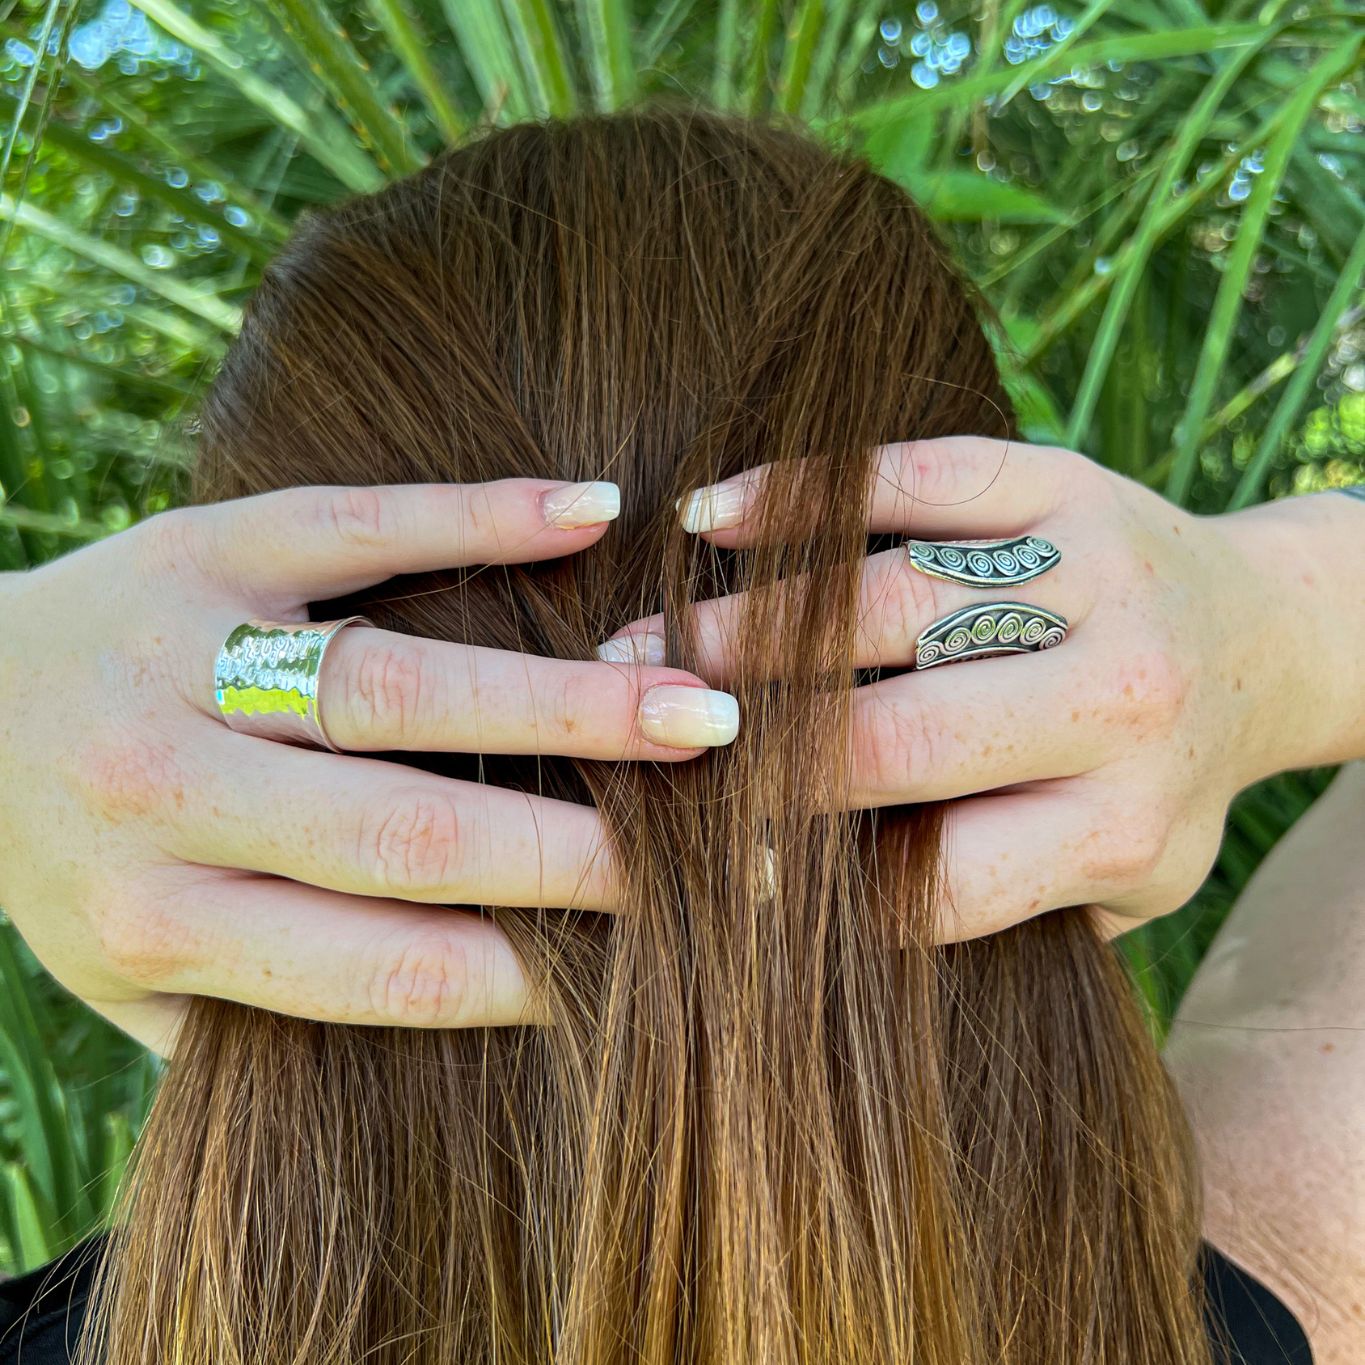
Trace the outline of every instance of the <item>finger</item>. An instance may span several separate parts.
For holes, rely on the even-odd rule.
[[[619,488],[612,482],[570,483],[536,479],[509,479],[479,484],[409,484],[360,487],[317,486],[293,488],[187,510],[185,515],[197,518],[211,544],[213,567],[220,577],[262,594],[284,594],[297,604],[341,595],[397,575],[479,564],[528,562],[573,553],[593,543],[619,511]]]
[[[860,580],[858,608],[859,628],[850,667],[904,666],[913,663],[917,638],[928,626],[957,610],[997,599],[1041,607],[1064,616],[1073,629],[1088,614],[1093,602],[1093,578],[1080,563],[1065,558],[1038,580],[996,590],[992,598],[975,589],[934,577],[917,570],[903,547],[868,556]],[[691,610],[699,650],[698,671],[713,684],[732,678],[738,640],[753,595],[741,593],[696,604]],[[597,648],[600,658],[656,664],[664,658],[664,617],[658,614],[631,623]],[[809,581],[798,576],[770,590],[788,598],[794,611],[810,590]]]
[[[168,852],[186,861],[275,875],[338,891],[422,902],[606,909],[614,906],[615,886],[603,829],[595,808],[478,783],[449,779],[394,763],[301,748],[224,730],[206,738],[197,757],[198,770],[168,785],[169,792],[143,792],[144,801],[156,801],[170,832]]]
[[[697,676],[676,669],[642,668],[540,657],[359,627],[339,632],[325,654],[318,688],[327,734],[340,749],[358,751],[411,751],[565,755],[593,759],[671,761],[694,757],[708,747],[729,743],[738,731],[738,704],[732,695],[707,689]]]
[[[954,803],[947,808],[944,853],[944,896],[939,909],[937,935],[940,942],[954,942],[996,932],[1048,911],[1069,906],[1094,905],[1119,897],[1150,880],[1162,840],[1150,816],[1128,807],[1104,809],[1093,795],[1057,783],[1028,791],[976,796]]]
[[[956,436],[892,443],[878,448],[866,504],[869,532],[903,532],[923,536],[978,538],[1015,535],[1030,530],[1055,509],[1078,470],[1094,471],[1093,464],[1074,452],[1022,442],[971,436]],[[732,549],[756,543],[760,535],[759,509],[767,466],[758,466],[724,481],[694,491],[679,501],[679,516],[685,530],[704,535],[717,545]]]
[[[168,955],[162,946],[140,971],[130,953],[133,972],[157,990],[218,997],[289,1015],[335,1023],[435,1028],[464,1028],[547,1022],[532,1010],[526,979],[505,934],[491,918],[467,910],[422,908],[374,898],[342,895],[277,878],[182,876],[183,889],[175,892],[175,951]]]
[[[1092,770],[1110,757],[1118,738],[1118,702],[1096,684],[1070,644],[1024,657],[1002,657],[968,661],[882,680],[854,691],[851,737],[850,787],[844,804],[851,809],[953,799],[1024,783],[1075,776]]]

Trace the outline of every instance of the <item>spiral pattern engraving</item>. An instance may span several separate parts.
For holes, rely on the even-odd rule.
[[[936,542],[912,540],[906,542],[910,563],[919,571],[945,580],[976,587],[996,587],[1017,585],[1031,580],[1056,565],[1062,556],[1056,546],[1042,537],[1030,535],[1007,540],[971,542]]]
[[[1066,619],[1043,608],[1015,602],[995,602],[964,608],[934,622],[921,633],[917,641],[915,667],[921,669],[962,659],[1014,653],[1033,652],[1055,646],[1064,640],[1068,630]]]

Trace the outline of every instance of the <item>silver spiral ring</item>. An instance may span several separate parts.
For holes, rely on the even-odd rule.
[[[228,726],[236,731],[283,742],[340,752],[327,735],[320,716],[318,681],[326,648],[341,629],[352,624],[374,625],[366,616],[353,616],[338,621],[290,623],[250,620],[232,629],[216,657],[214,680],[216,705]]]
[[[1049,570],[1059,562],[1062,554],[1053,543],[1039,536],[1027,535],[1009,539],[963,542],[935,542],[912,539],[904,544],[913,568],[930,576],[969,586],[990,588],[1012,586],[1028,582]]]
[[[1064,617],[1039,607],[1015,602],[994,602],[963,608],[933,622],[917,638],[914,668],[922,669],[964,659],[1018,653],[1035,652],[1053,647],[1065,640],[1069,627]]]

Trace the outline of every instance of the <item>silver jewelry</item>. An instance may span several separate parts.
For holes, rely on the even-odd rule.
[[[1018,585],[1037,577],[1056,565],[1062,556],[1053,543],[1041,537],[1027,535],[1009,539],[961,542],[935,542],[912,539],[905,543],[912,567],[933,577],[974,587],[1001,587]]]
[[[1043,650],[1061,643],[1070,628],[1064,617],[1038,607],[1015,602],[997,602],[971,606],[954,612],[932,623],[919,636],[916,643],[915,669],[922,669],[963,659]]]
[[[214,679],[216,704],[229,727],[240,733],[339,752],[326,734],[319,711],[318,680],[325,650],[340,629],[352,624],[374,625],[365,616],[352,616],[338,621],[290,623],[250,620],[231,630],[217,656]]]

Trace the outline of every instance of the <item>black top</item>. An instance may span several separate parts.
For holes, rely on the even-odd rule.
[[[89,1295],[91,1279],[105,1235],[98,1234],[83,1241],[66,1254],[19,1277],[0,1283],[0,1365],[70,1365]],[[1313,1365],[1305,1333],[1286,1306],[1263,1285],[1207,1245],[1201,1260],[1208,1306],[1207,1323],[1217,1365]]]

